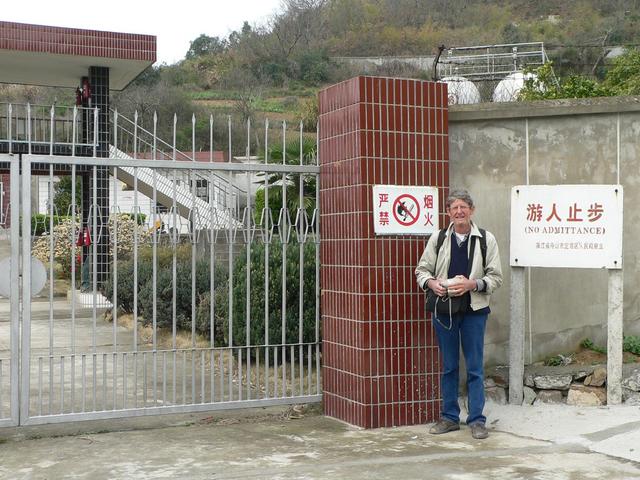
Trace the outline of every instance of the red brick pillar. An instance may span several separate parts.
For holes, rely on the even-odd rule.
[[[440,224],[444,221],[443,199],[448,186],[447,92],[444,84],[415,80],[369,77],[357,77],[325,89],[318,94],[320,103],[321,255],[324,408],[326,414],[364,428],[427,423],[439,416],[439,355],[433,330],[424,308],[424,295],[415,283],[414,270],[427,238],[413,236],[375,236],[372,209],[372,185],[439,186]]]

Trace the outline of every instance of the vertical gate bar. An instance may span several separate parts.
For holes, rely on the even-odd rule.
[[[75,413],[75,366],[76,356],[72,353],[70,356],[70,393],[71,413]]]
[[[205,403],[205,375],[206,371],[205,360],[205,351],[201,349],[200,354],[201,381],[200,396],[200,403]]]
[[[172,244],[172,349],[173,353],[172,360],[172,404],[176,405],[177,389],[177,342],[176,338],[177,332],[177,248],[180,232],[178,229],[176,200],[177,194],[177,172],[175,168],[173,170],[172,195],[172,221],[173,225]],[[172,161],[176,162],[177,145],[176,141],[177,133],[177,115],[175,112],[173,117],[172,140]]]
[[[102,358],[102,410],[106,410],[107,388],[107,353],[103,353]]]
[[[186,350],[182,350],[182,403],[183,405],[187,404],[186,397],[186,386],[187,382],[186,369]]]
[[[155,405],[157,398],[157,357],[155,352],[157,351],[157,284],[158,266],[157,251],[159,222],[158,217],[157,188],[157,170],[153,167],[153,190],[152,194],[153,214],[152,249],[152,287],[153,291],[152,298],[152,348],[153,352],[152,359],[152,372],[153,400]],[[155,133],[156,123],[157,119],[154,115],[154,148],[153,155],[154,161],[156,156],[155,145],[156,140]]]
[[[112,306],[113,348],[114,352],[118,352],[117,334],[118,312],[118,218],[119,214],[118,207],[118,169],[116,166],[113,170],[113,209],[114,213],[113,218],[113,232],[112,236],[113,250],[113,297]],[[114,128],[114,135],[117,139],[117,128]],[[137,229],[137,222],[135,222],[133,228]]]
[[[58,413],[63,414],[64,412],[64,399],[65,395],[64,394],[64,370],[65,358],[64,356],[60,356],[60,412]]]
[[[31,109],[31,105],[29,102],[27,105],[27,134],[28,154],[31,155],[32,153],[32,126]]]
[[[174,348],[172,352],[173,353],[172,360],[172,404],[176,405],[177,397],[177,350]]]
[[[251,246],[253,233],[252,228],[251,198],[250,200],[251,183],[250,176],[247,172],[247,198],[245,210],[246,223],[243,228],[246,228],[245,236],[246,242],[246,272],[245,283],[246,287],[245,324],[246,329],[245,345],[247,348],[246,370],[247,380],[247,399],[251,399],[250,390],[250,372],[251,366],[249,345],[251,345],[251,338],[250,334],[251,328],[251,317],[250,313],[251,307],[250,295],[251,291]],[[250,145],[251,121],[249,117],[247,120],[247,133],[246,158],[249,162],[250,154]],[[238,367],[241,368],[242,364],[241,362]],[[242,379],[242,374],[239,378]]]
[[[177,173],[176,169],[173,169],[172,196],[172,225],[173,227],[171,232],[172,256],[172,348],[175,353],[177,342],[176,338],[177,334],[177,246],[179,239],[180,232],[178,227],[176,202],[177,192]],[[175,368],[174,370],[174,390],[175,388]]]
[[[274,396],[277,396],[279,392],[279,373],[278,352],[280,347],[276,346],[274,346],[274,391],[273,389]]]
[[[92,255],[91,269],[92,279],[92,295],[93,299],[92,304],[92,352],[96,354],[97,342],[96,334],[97,332],[97,242],[99,242],[97,226],[97,213],[98,208],[97,199],[97,166],[93,165],[92,170],[93,179],[91,205],[93,214],[91,219],[92,223],[91,253]]]
[[[54,245],[53,222],[54,209],[53,196],[53,164],[49,164],[48,192],[49,230],[48,229],[49,237],[49,296],[48,300],[49,306],[49,354],[53,356],[54,342],[54,326],[53,322],[54,312],[53,304],[54,292]]]
[[[43,416],[43,394],[42,396],[43,388],[43,358],[38,356],[38,415]]]
[[[97,353],[93,352],[92,355],[92,411],[96,411],[97,407]]]
[[[305,391],[306,396],[307,395],[311,395],[312,375],[311,376],[312,370],[312,345],[308,343],[307,348],[307,387]]]
[[[162,390],[162,401],[163,405],[166,405],[167,401],[167,352],[163,350],[162,354],[163,366]]]
[[[137,409],[138,403],[138,353],[136,349],[132,354],[133,356],[133,373],[134,377],[133,390],[133,407]]]
[[[157,398],[158,400],[157,393],[157,359],[158,353],[156,349],[151,352],[152,360],[152,386],[153,390],[152,394],[153,400],[153,406],[157,406]]]
[[[290,345],[290,351],[291,363],[290,367],[291,373],[290,371],[291,383],[291,390],[290,395],[294,397],[295,383],[295,347],[294,345]]]
[[[72,223],[70,245],[71,243],[71,318],[71,353],[76,354],[75,324],[76,312],[75,313],[76,295],[76,279],[77,255],[76,250],[78,222],[77,223],[76,200],[76,182],[77,178],[76,173],[76,165],[73,163],[71,170],[71,178],[72,182],[71,189],[71,218]]]
[[[218,353],[218,358],[219,380],[219,389],[220,395],[219,393],[220,401],[224,401],[224,369],[223,356],[223,352],[221,349]]]
[[[196,270],[197,244],[198,230],[196,198],[196,187],[197,177],[193,169],[189,169],[189,178],[191,182],[191,198],[192,202],[191,215],[191,310],[191,346],[192,350],[191,357],[191,367],[192,371],[191,375],[192,383],[191,388],[192,392],[191,397],[191,402],[195,404],[196,376],[195,371],[196,367],[195,360],[196,332]],[[192,161],[195,162],[195,116],[192,116]]]
[[[304,347],[302,343],[298,347],[298,352],[299,356],[298,360],[299,362],[299,395],[302,395],[304,390]]]
[[[138,349],[138,240],[138,223],[140,218],[140,214],[138,202],[138,167],[134,167],[134,212],[136,228],[134,228],[133,261],[133,327],[133,348],[134,354]],[[136,358],[134,355],[134,371],[135,367]],[[134,394],[137,398],[137,389]],[[137,128],[137,124],[134,128]]]
[[[214,196],[214,172],[210,171],[208,191],[209,192],[210,212],[209,245],[210,291],[209,289],[210,301],[210,323],[209,327],[210,341],[210,348],[215,348],[215,292],[215,246],[214,225],[216,200]]]
[[[49,364],[49,368],[48,372],[49,376],[49,383],[48,390],[49,398],[48,413],[50,416],[53,412],[53,374],[54,376],[53,367],[53,357],[51,354],[48,356]]]
[[[303,386],[303,346],[304,318],[303,314],[304,298],[304,248],[306,244],[306,240],[307,218],[304,200],[304,175],[300,172],[299,179],[299,212],[297,230],[298,228],[299,258],[299,324],[298,338],[299,348],[299,392],[302,396]],[[300,145],[299,162],[302,167],[303,163],[303,124],[301,120],[299,127],[299,139]]]
[[[20,170],[19,157],[13,156],[10,162],[10,184],[16,187],[10,189],[10,209],[11,213],[10,222],[10,235],[11,239],[10,246],[11,251],[10,288],[11,330],[10,349],[12,353],[10,360],[10,408],[12,423],[18,424],[20,408],[20,377],[19,364],[20,320],[20,252],[20,191]],[[8,108],[9,132],[11,131],[11,104]],[[23,364],[24,372],[29,372],[29,366]],[[24,395],[28,396],[28,391]]]
[[[30,368],[31,311],[31,268],[30,264],[31,252],[31,165],[30,156],[26,155],[22,157],[22,187],[21,191],[22,203],[22,231],[23,235],[22,244],[22,323],[21,367],[22,377],[20,392],[21,399],[20,418],[20,423],[24,423],[29,414]],[[13,205],[20,205],[19,200]],[[19,229],[15,229],[17,234]]]
[[[213,403],[215,396],[215,374],[214,376],[215,368],[214,361],[215,359],[214,354],[214,350],[211,348],[209,351],[210,374],[210,402]]]
[[[86,354],[82,354],[81,359],[81,368],[82,388],[82,392],[81,411],[86,413],[86,358]]]
[[[196,403],[196,384],[197,380],[196,369],[196,351],[193,347],[191,350],[191,402],[192,404]]]
[[[215,308],[215,299],[214,295],[215,283],[215,262],[214,247],[215,243],[214,234],[214,225],[215,211],[217,199],[215,194],[214,185],[214,172],[211,170],[210,175],[208,188],[210,207],[210,263],[210,346],[212,349],[215,345],[215,326],[214,322]],[[210,153],[210,163],[213,163],[214,147],[214,125],[213,114],[210,114],[210,137],[209,141]],[[210,362],[211,402],[213,402],[214,396],[214,376],[213,353],[211,349],[210,354]]]
[[[127,407],[128,380],[127,375],[127,352],[124,352],[122,362],[123,363],[122,370],[122,380],[123,384],[122,399],[123,397],[122,405],[122,409],[126,409]]]
[[[112,358],[112,410],[117,410],[117,392],[118,388],[117,383],[117,353],[113,351]]]
[[[118,304],[118,237],[117,239],[119,210],[118,203],[118,169],[116,166],[113,171],[114,213],[114,221],[113,248],[114,252],[113,273],[113,310],[112,314],[113,320],[114,353],[118,351],[117,338]],[[113,145],[116,152],[118,148],[118,125],[119,117],[117,107],[113,113]],[[114,358],[114,389],[116,384],[116,373],[115,371],[116,361]],[[136,229],[138,228],[137,218],[135,218],[133,228]],[[116,393],[114,390],[114,409],[116,409]]]
[[[7,107],[7,109],[8,127],[7,125],[9,144],[8,149],[8,153],[10,154],[14,153],[12,151],[12,112],[13,107],[11,103],[9,103]]]
[[[261,391],[260,384],[260,357],[261,351],[260,353],[260,348],[256,346],[254,350],[255,352],[255,373],[256,377],[255,381],[256,389],[256,398],[260,399],[260,389]]]
[[[268,371],[270,363],[269,360],[270,346],[269,329],[269,278],[270,273],[269,264],[269,252],[271,241],[271,233],[269,201],[269,176],[265,166],[264,185],[264,198],[265,206],[262,214],[264,218],[263,225],[264,229],[263,234],[265,254],[264,259],[265,278],[264,283],[265,292],[264,303],[265,316],[264,320],[265,328],[265,339],[264,343],[265,347],[265,360],[264,364],[265,372],[265,397],[269,398],[269,375]],[[267,117],[265,121],[265,145],[264,149],[265,165],[269,163],[268,137],[269,121]]]
[[[238,372],[237,376],[238,380],[238,399],[239,401],[243,400],[243,390],[242,386],[243,382],[243,361],[242,356],[243,348],[238,348],[238,363],[237,361],[238,368]]]
[[[147,373],[147,352],[143,350],[142,354],[143,372],[143,379],[142,392],[143,400],[142,407],[145,408],[147,407],[147,393],[148,385],[147,380],[148,382]]]
[[[227,206],[228,217],[227,215],[228,240],[228,247],[229,251],[228,260],[228,318],[228,344],[231,353],[231,348],[233,345],[233,269],[233,243],[236,237],[232,234],[235,230],[235,220],[231,208]],[[232,163],[232,151],[231,128],[231,117],[229,114],[228,119],[228,162]],[[231,378],[229,378],[230,391],[231,393]],[[231,178],[231,172],[228,177]]]
[[[288,229],[289,227],[288,223],[287,190],[286,186],[287,180],[287,173],[282,173],[282,196],[281,219],[279,223],[281,241],[282,257],[281,313],[281,328],[282,362],[282,382],[283,392],[282,396],[286,395],[286,324],[286,301],[287,297],[286,293],[287,257]],[[282,121],[282,164],[286,166],[286,121]]]
[[[233,384],[232,380],[233,374],[233,349],[229,347],[228,352],[228,393],[229,397],[226,401],[232,401],[233,399]]]

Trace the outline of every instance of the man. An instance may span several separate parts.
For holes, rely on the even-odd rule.
[[[483,411],[485,402],[484,393],[483,354],[485,326],[489,312],[490,295],[502,284],[502,274],[497,243],[494,236],[489,232],[479,229],[472,220],[475,209],[474,203],[467,190],[452,190],[446,202],[446,209],[451,221],[444,234],[439,232],[431,236],[415,271],[418,283],[424,291],[432,290],[438,298],[446,302],[448,296],[459,304],[459,311],[455,313],[436,313],[433,322],[443,360],[441,379],[442,406],[441,417],[429,430],[431,434],[441,434],[460,429],[459,422],[460,408],[458,402],[459,370],[459,349],[461,343],[467,371],[468,412],[467,423],[474,438],[481,439],[488,437]]]

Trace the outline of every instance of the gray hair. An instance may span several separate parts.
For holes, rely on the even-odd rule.
[[[448,209],[455,200],[461,200],[468,204],[469,208],[474,208],[474,203],[469,193],[466,189],[454,189],[450,191],[450,192],[446,201],[446,208]]]

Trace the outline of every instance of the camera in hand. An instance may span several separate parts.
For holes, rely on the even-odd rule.
[[[440,283],[443,288],[449,288],[453,286],[457,285],[462,282],[463,277],[459,275],[458,276],[451,278],[443,280]]]

